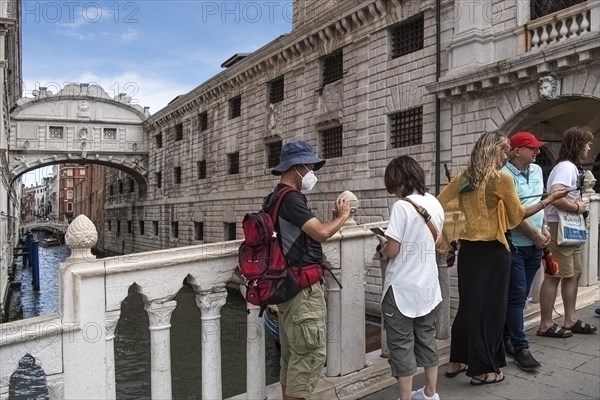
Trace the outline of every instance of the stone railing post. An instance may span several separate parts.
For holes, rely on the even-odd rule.
[[[247,363],[246,365],[247,399],[266,399],[266,375],[265,352],[265,328],[263,318],[259,317],[260,307],[247,303],[248,314],[247,319]]]
[[[585,172],[583,199],[589,201],[589,214],[586,222],[588,227],[589,237],[587,242],[583,245],[581,254],[582,258],[582,273],[579,282],[579,286],[589,286],[598,283],[599,265],[599,244],[600,238],[599,233],[600,211],[600,194],[594,192],[593,188],[597,180],[589,170]]]
[[[221,331],[220,320],[221,316],[220,311],[222,306],[226,303],[227,292],[224,288],[213,292],[203,292],[196,296],[196,300],[197,304],[201,310],[202,330],[202,399],[222,399],[221,352]]]
[[[106,399],[115,400],[116,398],[115,364],[114,348],[115,330],[120,317],[120,310],[117,311],[106,312],[105,327],[106,359]]]
[[[365,364],[365,303],[364,266],[366,258],[365,249],[365,240],[371,240],[370,236],[365,236],[364,228],[356,225],[352,217],[358,209],[358,200],[355,195],[348,191],[339,195],[349,200],[351,207],[351,217],[340,231],[341,238],[336,256],[339,260],[338,266],[335,259],[330,260],[333,266],[339,268],[339,275],[335,272],[343,286],[341,291],[336,282],[331,279],[328,294],[327,305],[328,313],[327,365],[326,376],[332,376],[345,375],[364,368]]]
[[[169,301],[164,303],[158,303],[154,302],[146,304],[145,307],[149,317],[150,326],[151,352],[151,397],[153,400],[172,399],[171,370],[170,339],[170,320],[172,313],[176,306],[176,301]]]

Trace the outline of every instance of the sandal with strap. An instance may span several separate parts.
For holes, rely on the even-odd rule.
[[[591,334],[597,331],[597,327],[593,325],[587,323],[583,323],[581,320],[577,320],[575,324],[572,327],[568,328],[564,326],[563,325],[563,329],[566,329],[572,331],[573,333],[584,334]]]
[[[460,374],[461,373],[466,372],[468,368],[467,364],[461,363],[460,362],[459,367],[456,371],[451,372],[447,371],[445,372],[445,376],[449,378],[453,378]]]
[[[484,379],[473,377],[472,378],[470,382],[471,385],[478,386],[482,385],[499,383],[505,380],[505,376],[502,372],[498,373],[493,372],[493,375],[487,374],[486,374]]]
[[[537,330],[537,336],[540,336],[554,338],[568,338],[572,336],[573,332],[565,328],[561,328],[556,324],[551,325],[546,331]]]

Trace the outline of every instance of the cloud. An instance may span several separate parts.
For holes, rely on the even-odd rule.
[[[126,31],[121,33],[120,37],[120,41],[123,43],[127,43],[131,42],[135,40],[140,36],[140,32],[137,31],[133,29],[127,29]]]

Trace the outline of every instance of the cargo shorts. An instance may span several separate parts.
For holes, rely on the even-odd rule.
[[[278,309],[279,332],[281,348],[280,371],[280,384],[286,387],[286,396],[305,398],[311,395],[320,376],[325,363],[326,353],[326,331],[325,327],[326,307],[323,289],[321,283],[316,283],[311,286],[302,290],[294,297],[286,302],[279,304]]]

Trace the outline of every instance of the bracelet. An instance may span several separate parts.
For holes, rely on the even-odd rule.
[[[574,212],[579,213],[580,209],[580,207],[578,203],[575,203],[577,207],[576,211]]]
[[[544,201],[540,201],[540,203],[542,206],[542,210],[546,208],[546,205],[542,202]]]

